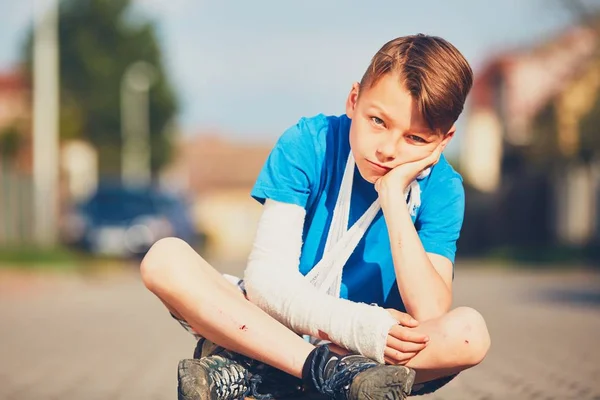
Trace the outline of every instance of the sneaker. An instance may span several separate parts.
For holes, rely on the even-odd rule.
[[[235,399],[239,397],[239,393],[251,393],[256,399],[300,397],[305,393],[302,380],[261,362],[223,348],[202,337],[197,343],[194,353],[193,359],[204,362],[200,363],[190,360],[184,360],[180,363],[179,374],[180,399],[224,399]],[[220,388],[226,384],[231,386],[231,394],[224,388]],[[269,395],[262,395],[257,393],[259,383],[260,391]],[[209,387],[213,381],[214,391]],[[191,367],[190,364],[200,364],[196,367]],[[181,392],[190,393],[182,397]],[[193,396],[195,392],[205,394]],[[187,371],[190,367],[194,371]]]
[[[269,395],[262,395],[257,393],[257,387],[261,380],[259,376],[251,376],[245,368],[235,362],[218,355],[214,355],[200,359],[187,359],[179,361],[178,372],[178,400],[232,400],[243,399],[251,394],[256,400],[268,400],[273,398]]]
[[[415,377],[415,371],[405,366],[393,365],[382,365],[368,358],[358,355],[350,355],[339,357],[330,353],[329,348],[325,345],[316,348],[310,361],[309,379],[318,392],[338,400],[358,400],[371,399],[404,400],[410,394]]]

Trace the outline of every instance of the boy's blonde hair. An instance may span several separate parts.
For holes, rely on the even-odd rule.
[[[410,92],[414,100],[418,105],[420,112],[432,130],[447,132],[457,119],[463,110],[464,104],[473,82],[473,75],[472,70],[465,58],[454,46],[442,38],[420,34],[395,38],[387,43],[376,53],[361,80],[360,85],[361,90],[367,90],[373,86],[385,75],[391,73],[399,74],[401,84]]]

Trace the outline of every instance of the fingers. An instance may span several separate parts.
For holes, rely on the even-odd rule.
[[[384,360],[389,364],[399,364],[403,365],[412,359],[417,353],[415,352],[411,352],[405,353],[386,347],[384,350]]]
[[[430,157],[431,166],[435,165],[438,162],[445,147],[445,143],[444,145],[442,141],[432,153]]]
[[[424,158],[420,163],[422,171],[435,165],[439,160],[442,152],[444,148],[444,147],[441,142],[433,151],[430,155]]]
[[[419,343],[403,341],[396,338],[392,336],[388,335],[386,343],[386,346],[394,350],[405,353],[418,352],[422,350],[427,346],[427,342]]]
[[[397,310],[393,309],[387,309],[387,310],[392,316],[395,319],[402,325],[406,327],[410,327],[413,328],[418,326],[418,321],[411,317],[409,314],[401,312]]]
[[[392,364],[390,365],[399,364],[396,361],[388,357],[384,356],[384,360],[385,364]]]
[[[384,360],[385,364],[392,365],[404,365],[407,363],[405,362],[399,362],[391,358],[384,356]]]
[[[416,331],[409,328],[403,327],[399,325],[395,325],[390,330],[388,334],[399,340],[408,342],[419,343],[425,343],[429,341],[429,337],[427,335],[419,333]]]

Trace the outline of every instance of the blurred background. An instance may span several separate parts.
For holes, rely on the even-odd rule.
[[[485,362],[430,398],[600,399],[600,353],[593,339],[600,326],[600,0],[445,1],[317,2],[170,0],[0,0],[0,319],[0,399],[59,398],[175,398],[175,369],[178,358],[190,357],[193,343],[142,287],[137,271],[139,260],[155,240],[168,236],[182,237],[223,272],[242,274],[261,207],[248,196],[255,179],[278,135],[305,115],[344,113],[344,102],[352,83],[359,80],[374,53],[391,38],[420,32],[445,37],[465,55],[475,71],[475,84],[446,156],[465,179],[467,206],[456,267],[456,303],[475,307],[487,318],[494,345]]]

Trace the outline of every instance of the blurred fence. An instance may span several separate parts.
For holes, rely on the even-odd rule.
[[[0,164],[0,246],[17,245],[31,242],[33,225],[32,200],[32,175],[18,172],[7,166]]]

